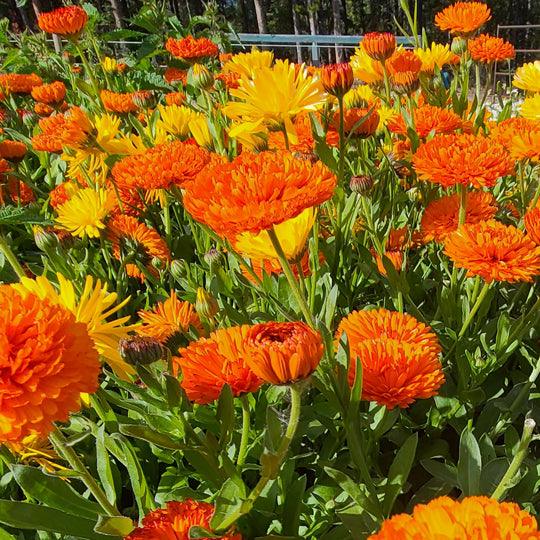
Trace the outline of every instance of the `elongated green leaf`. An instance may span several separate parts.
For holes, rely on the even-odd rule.
[[[106,447],[105,440],[105,426],[100,426],[96,435],[96,457],[98,474],[108,499],[111,504],[116,504],[116,492],[109,454]]]
[[[282,532],[287,535],[293,535],[298,533],[299,522],[303,498],[306,487],[307,480],[305,474],[299,478],[292,481],[292,484],[288,486],[285,495],[282,524]]]
[[[212,530],[219,531],[227,529],[235,522],[244,501],[245,492],[234,480],[229,478],[224,483],[216,499],[216,508],[210,523]]]
[[[47,506],[61,510],[73,515],[90,519],[96,519],[101,509],[99,505],[84,498],[72,488],[66,481],[59,478],[46,475],[38,469],[33,467],[21,465],[12,465],[11,470],[16,481],[26,494]]]
[[[90,540],[120,540],[120,536],[107,536],[94,532],[94,527],[97,522],[82,518],[75,518],[71,515],[52,508],[27,503],[3,500],[0,500],[0,523],[19,529],[54,532],[64,535],[69,535]]]
[[[139,439],[144,440],[157,446],[174,450],[182,450],[186,446],[167,436],[144,425],[132,424],[124,424],[120,426],[120,432],[125,435]]]
[[[129,518],[121,516],[100,516],[99,520],[94,529],[97,533],[103,533],[109,535],[118,535],[124,537],[131,533],[135,528],[132,520]]]
[[[474,435],[470,429],[465,428],[462,433],[460,439],[460,451],[458,465],[458,480],[464,496],[477,495],[480,493],[480,480],[482,465],[481,452],[477,441]]]

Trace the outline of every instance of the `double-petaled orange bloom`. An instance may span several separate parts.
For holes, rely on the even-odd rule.
[[[534,241],[514,226],[506,225],[495,220],[490,220],[472,224],[465,224],[445,239],[445,252],[458,268],[466,269],[469,277],[479,276],[486,282],[498,281],[511,282],[531,282],[536,276],[540,275],[540,247],[536,245]]]
[[[457,230],[459,221],[460,199],[459,194],[452,194],[440,198],[429,203],[425,209],[421,222],[421,233],[424,242],[434,241],[441,242],[450,234]],[[475,191],[469,193],[467,197],[466,210],[466,223],[471,224],[490,219],[494,217],[498,209],[495,199],[491,193],[482,191]]]
[[[332,196],[336,183],[336,176],[320,162],[312,163],[306,160],[298,160],[291,154],[284,152],[262,152],[258,154],[245,152],[230,162],[219,162],[211,164],[201,171],[195,180],[186,187],[184,202],[185,207],[195,219],[209,226],[221,236],[233,237],[242,232],[257,233],[296,216],[300,214],[304,209],[321,204]]]
[[[433,105],[426,104],[416,108],[411,112],[413,128],[418,137],[424,138],[431,134],[444,134],[453,132],[461,128],[463,123],[461,118],[454,112],[450,110],[441,108]],[[387,125],[388,129],[394,133],[402,135],[407,135],[408,131],[408,126],[403,115],[396,115],[389,119]]]
[[[142,525],[127,536],[124,540],[188,540],[190,536],[189,532],[191,527],[198,526],[208,529],[215,510],[213,505],[187,498],[184,502],[168,502],[166,508],[155,510],[151,512],[143,518]],[[243,540],[240,534],[231,533],[224,536],[219,536],[219,540]]]
[[[38,102],[46,104],[56,104],[61,102],[64,100],[66,93],[66,87],[64,83],[60,81],[56,81],[52,83],[34,87],[31,92],[32,97]]]
[[[337,342],[346,332],[350,354],[349,383],[353,384],[356,374],[356,358],[361,362],[363,379],[362,396],[364,400],[374,401],[391,409],[397,406],[404,408],[417,399],[433,397],[445,380],[440,359],[441,348],[437,338],[430,328],[409,315],[382,309],[352,312],[340,322],[336,335]]]
[[[43,31],[64,36],[73,36],[78,34],[82,31],[88,20],[88,16],[85,10],[78,6],[67,6],[58,8],[50,12],[39,15],[38,20],[38,25]]]
[[[28,435],[46,436],[52,430],[53,422],[67,422],[70,413],[80,409],[80,393],[93,392],[97,389],[100,366],[98,355],[85,324],[76,322],[74,315],[68,310],[47,300],[42,300],[32,293],[22,293],[7,285],[1,285],[0,290],[0,411],[0,441],[19,442]]]
[[[363,39],[361,42],[361,47],[370,58],[383,62],[392,56],[396,48],[396,39],[394,34],[386,32],[382,33],[376,32],[371,32],[364,35]]]
[[[483,26],[491,17],[491,11],[485,3],[472,1],[470,2],[458,2],[445,8],[440,12],[436,14],[435,21],[436,25],[443,31],[449,31],[451,34],[459,36],[469,36]]]
[[[171,258],[170,252],[166,243],[155,229],[151,228],[134,217],[123,214],[118,214],[109,220],[107,224],[108,236],[111,241],[114,255],[118,260],[122,260],[122,256],[131,256],[142,265],[152,274],[157,274],[156,269],[150,264],[154,258],[164,264],[170,262]],[[145,274],[134,262],[125,263],[126,274],[144,282]]]
[[[22,74],[10,73],[8,74],[0,74],[0,93],[3,92],[19,94],[30,94],[35,87],[43,84],[42,78],[35,74]]]
[[[174,67],[167,67],[163,75],[166,82],[170,84],[177,82],[179,82],[184,85],[187,83],[187,71],[185,70]]]
[[[146,99],[152,94],[147,91],[141,91],[125,93],[114,92],[107,90],[102,90],[100,93],[100,97],[104,107],[108,111],[120,114],[132,113],[138,111],[140,107],[137,103],[137,99]]]
[[[141,153],[126,157],[116,163],[112,170],[112,174],[116,182],[122,187],[137,188],[146,190],[155,189],[167,189],[174,185],[184,187],[194,179],[210,160],[210,154],[205,150],[193,144],[179,141],[158,145]]]
[[[354,81],[354,77],[352,69],[349,63],[340,63],[336,64],[323,65],[319,73],[324,90],[332,95],[341,97],[351,88]]]
[[[27,148],[25,144],[19,141],[6,139],[0,142],[0,158],[12,161],[18,161],[22,159],[25,155],[27,151]]]
[[[422,61],[413,51],[405,50],[398,50],[390,58],[387,63],[389,75],[392,83],[396,91],[405,93],[413,91],[419,86],[419,77],[422,67]]]
[[[379,113],[373,108],[356,108],[349,108],[344,110],[343,119],[344,132],[347,134],[352,134],[357,137],[367,137],[373,135],[377,130],[379,123]],[[332,127],[336,132],[339,128],[339,113],[335,112],[332,121]]]
[[[414,507],[412,514],[398,514],[384,521],[379,532],[370,536],[368,540],[480,540],[536,540],[540,538],[536,518],[512,502],[500,502],[494,499],[482,496],[471,496],[458,501],[445,497],[440,497],[431,501],[427,504],[419,504]]]
[[[412,245],[408,227],[405,226],[397,229],[393,228],[390,231],[384,246],[384,257],[388,258],[396,270],[400,271],[402,268],[406,249]],[[381,274],[386,276],[387,272],[383,262],[382,256],[376,252],[372,247],[371,252],[374,257],[378,269]]]
[[[181,39],[168,38],[165,47],[173,56],[181,59],[187,62],[198,62],[210,58],[218,56],[219,52],[218,46],[207,37],[195,38],[190,34],[186,37]]]
[[[449,134],[437,136],[421,145],[413,157],[413,166],[420,179],[429,181],[448,187],[459,184],[468,185],[478,188],[485,187],[493,187],[499,178],[509,174],[513,171],[514,163],[506,149],[500,143],[488,138],[467,134]]]
[[[527,211],[524,217],[524,222],[527,234],[536,244],[540,246],[540,204],[537,203],[535,207]]]
[[[497,61],[509,60],[515,57],[515,50],[513,45],[504,39],[486,34],[481,34],[481,35],[468,41],[468,48],[472,59],[478,62],[485,63],[489,63]]]

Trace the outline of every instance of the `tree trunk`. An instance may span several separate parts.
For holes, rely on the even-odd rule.
[[[238,5],[240,10],[242,23],[242,32],[247,34],[250,30],[249,18],[248,13],[248,8],[245,2],[245,0],[239,0],[239,1]]]
[[[341,10],[341,0],[332,0],[332,10],[334,25],[333,29],[336,36],[343,34],[343,22]],[[343,57],[342,53],[342,49],[336,42],[335,47],[336,62],[341,62]]]
[[[297,0],[291,0],[292,15],[294,34],[296,35],[300,35],[298,11],[297,12],[298,7]],[[302,50],[301,46],[299,42],[296,43],[297,58],[298,64],[303,62],[302,54]]]
[[[316,0],[307,0],[307,8],[309,24],[310,32],[311,35],[318,35],[318,16]],[[318,65],[319,63],[318,45],[313,43],[311,51],[312,61],[314,65]]]
[[[267,26],[266,13],[264,4],[264,0],[254,0],[254,4],[256,13],[258,28],[260,34],[267,34]]]
[[[111,5],[116,29],[122,29],[123,27],[124,14],[123,11],[122,6],[119,0],[110,0]]]

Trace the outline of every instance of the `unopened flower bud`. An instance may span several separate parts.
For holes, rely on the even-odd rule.
[[[321,81],[325,91],[334,96],[341,97],[350,90],[354,81],[353,69],[349,63],[340,63],[338,64],[331,64],[323,66],[320,71]]]
[[[155,105],[155,101],[154,94],[150,91],[138,91],[134,93],[132,99],[134,104],[140,109],[152,108],[153,105]]]
[[[26,127],[31,127],[35,124],[37,119],[37,115],[32,111],[25,109],[20,112],[20,116],[23,123]]]
[[[170,353],[167,348],[154,338],[142,336],[133,336],[119,341],[119,351],[122,358],[131,365],[149,365],[159,360],[167,358]]]
[[[368,175],[361,175],[357,176],[353,176],[350,181],[350,188],[352,191],[361,195],[365,195],[369,193],[374,185],[374,181],[372,176]]]
[[[459,37],[454,37],[452,42],[451,45],[451,52],[452,52],[457,55],[461,55],[466,52],[468,48],[467,41],[467,40],[462,37],[457,36]]]
[[[200,287],[197,291],[195,306],[196,311],[199,316],[204,319],[208,320],[212,320],[219,311],[219,307],[217,302],[215,298],[209,293],[204,289]]]
[[[222,261],[222,254],[216,248],[212,247],[207,253],[205,253],[203,258],[206,263],[212,268],[219,266]]]
[[[170,272],[174,279],[178,280],[183,278],[184,276],[185,278],[185,262],[182,260],[176,259],[171,262],[170,267]]]
[[[37,226],[34,229],[34,240],[38,248],[42,251],[47,251],[56,248],[59,244],[59,240],[57,236],[52,232],[46,230],[41,227]]]
[[[190,85],[200,89],[207,90],[212,87],[214,81],[214,77],[210,71],[204,65],[200,64],[194,64],[190,69],[188,73],[188,82]]]
[[[162,258],[158,257],[153,257],[151,261],[152,266],[158,270],[160,271],[165,269],[167,264],[166,260]]]

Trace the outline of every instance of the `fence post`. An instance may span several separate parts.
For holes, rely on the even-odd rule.
[[[317,42],[313,41],[312,44],[311,51],[312,61],[313,65],[318,66],[319,64],[319,51]]]

